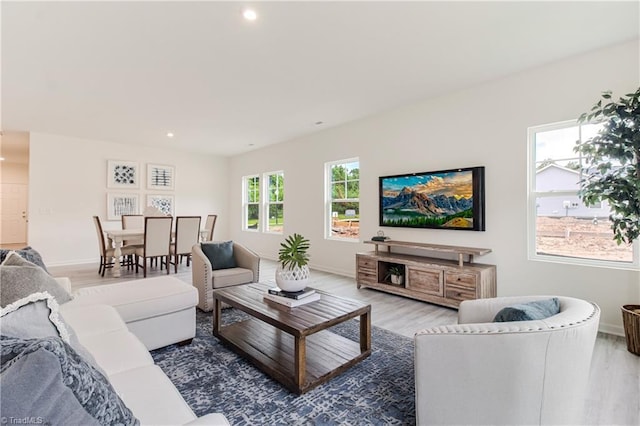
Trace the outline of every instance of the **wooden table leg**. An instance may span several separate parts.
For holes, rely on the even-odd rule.
[[[220,300],[214,297],[213,299],[214,303],[214,306],[212,318],[212,327],[214,336],[218,336],[220,332],[221,324],[221,318],[222,304]]]
[[[360,345],[361,353],[363,353],[371,350],[371,320],[370,309],[367,312],[360,316]]]
[[[121,277],[121,266],[120,261],[122,254],[121,249],[122,243],[122,239],[118,238],[113,239],[114,244],[114,248],[113,267],[112,273],[113,277]]]
[[[294,371],[295,377],[294,376],[295,383],[298,389],[301,390],[305,384],[306,376],[306,336],[294,336],[294,345],[295,367]]]

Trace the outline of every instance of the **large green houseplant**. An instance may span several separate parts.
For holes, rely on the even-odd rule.
[[[611,92],[602,92],[602,98],[590,110],[579,117],[579,123],[599,121],[602,125],[596,136],[576,145],[575,151],[583,156],[585,177],[581,181],[580,197],[587,206],[606,200],[611,209],[610,222],[617,244],[630,244],[640,236],[640,87],[635,92],[627,94],[615,101]],[[628,351],[640,356],[640,305],[623,305],[622,312]]]
[[[309,277],[309,270],[308,266],[309,256],[308,251],[310,247],[310,241],[299,234],[295,233],[287,237],[281,245],[278,258],[279,264],[276,273],[276,283],[281,290],[292,292],[299,291],[305,288]]]

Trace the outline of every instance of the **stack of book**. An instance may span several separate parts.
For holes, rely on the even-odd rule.
[[[277,287],[269,289],[267,293],[264,294],[264,299],[270,301],[276,302],[289,307],[294,307],[309,303],[320,299],[320,294],[316,292],[314,288],[308,288],[295,292],[286,292]]]

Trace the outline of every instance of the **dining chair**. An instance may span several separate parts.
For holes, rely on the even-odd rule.
[[[112,259],[113,259],[115,250],[111,244],[107,245],[101,222],[99,216],[93,216],[93,219],[97,234],[100,256],[99,274],[104,277],[106,268],[112,268],[114,264]],[[135,247],[125,247],[124,245],[121,249],[122,255],[128,257],[135,253]],[[128,267],[132,266],[131,262],[127,262]]]
[[[178,263],[182,263],[182,258],[186,256],[186,262],[187,266],[190,266],[192,247],[199,242],[201,217],[199,216],[176,216],[176,225],[175,238],[173,243],[171,246],[171,253],[173,257],[173,263],[175,267],[175,271],[177,274]]]
[[[216,222],[217,218],[217,214],[212,214],[208,215],[205,223],[205,227],[206,235],[203,239],[203,241],[213,241],[213,235]]]
[[[130,214],[128,215],[121,215],[122,229],[144,229],[144,215],[136,215]],[[130,246],[134,248],[134,250],[143,246],[144,240],[143,238],[133,238],[135,239],[123,240],[123,246]]]
[[[160,270],[164,264],[167,268],[167,274],[169,274],[169,267],[171,239],[173,219],[172,217],[145,217],[144,236],[144,242],[142,247],[136,248],[135,252],[136,258],[136,274],[141,266],[144,271],[144,278],[147,274],[147,259],[160,259]]]

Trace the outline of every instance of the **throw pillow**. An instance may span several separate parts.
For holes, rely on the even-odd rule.
[[[59,393],[54,389],[45,389],[50,383],[41,379],[41,375],[27,374],[22,377],[23,363],[27,363],[30,359],[22,360],[34,354],[35,364],[44,359],[49,360],[44,370],[61,372],[60,380],[73,394],[77,401],[88,415],[97,421],[92,424],[111,425],[138,425],[139,422],[117,394],[107,379],[78,355],[71,347],[58,338],[50,337],[39,339],[20,339],[12,337],[0,336],[2,344],[1,363],[2,390],[8,389],[6,401],[4,391],[2,397],[3,416],[22,418],[37,413],[51,424],[85,424],[77,421],[49,421],[48,416],[65,415],[54,412],[70,406],[68,399],[65,400],[67,407],[58,407],[54,405],[53,412],[44,413],[38,409],[51,404],[44,403],[42,398],[49,398]],[[17,373],[12,376],[4,374],[17,365]],[[68,417],[81,416],[73,406]],[[5,377],[13,377],[15,382],[5,384]],[[57,380],[53,385],[58,385]],[[52,369],[51,364],[55,365]]]
[[[25,339],[49,337],[53,336],[62,338],[65,342],[70,343],[70,335],[66,324],[60,316],[58,310],[58,304],[49,293],[45,292],[32,294],[9,305],[5,308],[0,309],[2,335],[21,338]]]
[[[4,262],[9,253],[13,251],[26,260],[31,262],[36,265],[42,268],[47,272],[48,272],[40,254],[36,250],[29,246],[19,250],[12,250],[0,249],[0,263]]]
[[[40,267],[24,259],[15,253],[9,253],[0,267],[0,307],[4,308],[8,305],[17,301],[33,293],[43,292],[47,292],[52,295],[59,304],[64,303],[72,299],[68,292],[52,277]]]
[[[499,311],[494,318],[494,322],[526,321],[533,320],[541,320],[557,314],[560,312],[560,304],[558,298],[552,298],[550,299],[542,300],[525,303],[506,307]]]
[[[203,252],[210,262],[213,270],[233,268],[237,267],[235,259],[233,255],[233,241],[226,241],[228,242],[208,243],[202,243],[201,246]]]
[[[97,370],[106,375],[93,356],[79,341],[75,331],[62,317],[59,313],[59,305],[49,293],[34,293],[25,298],[11,304],[5,308],[0,309],[1,329],[3,335],[25,339],[49,337],[60,337],[64,342],[69,344],[73,349]]]
[[[3,368],[0,378],[0,395],[2,402],[2,411],[3,419],[20,419],[24,423],[34,424],[38,423],[50,425],[100,425],[81,405],[69,387],[65,386],[58,358],[44,349],[39,349],[31,353],[18,357],[8,368]],[[3,339],[3,349],[5,343]]]

